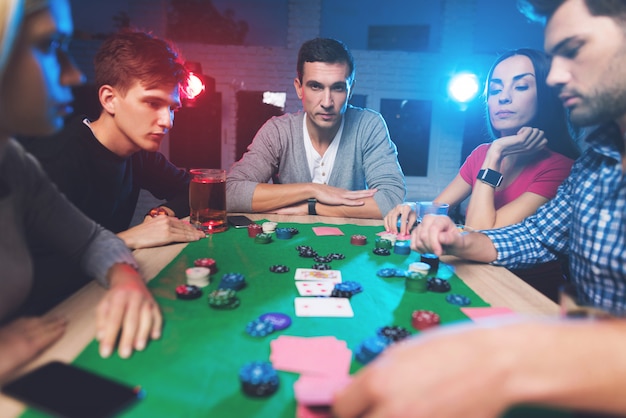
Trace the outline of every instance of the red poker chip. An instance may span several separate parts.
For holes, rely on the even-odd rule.
[[[249,225],[248,226],[248,236],[251,238],[255,238],[257,234],[262,233],[262,226],[258,224],[254,223]]]
[[[351,238],[350,243],[353,245],[365,245],[367,241],[367,237],[363,235],[353,235]]]
[[[194,285],[178,285],[175,290],[177,298],[185,300],[191,300],[199,298],[202,294],[202,290],[198,287]]]
[[[416,329],[422,331],[429,328],[440,324],[440,316],[436,313],[432,311],[426,310],[417,310],[412,313],[412,326]]]
[[[210,270],[210,274],[215,274],[217,270],[216,262],[214,259],[210,258],[199,258],[194,261],[194,266],[197,267],[204,267],[209,269]]]

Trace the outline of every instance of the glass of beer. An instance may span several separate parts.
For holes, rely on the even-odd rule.
[[[226,171],[222,169],[190,169],[191,179],[189,190],[190,216],[190,223],[198,229],[203,231],[208,234],[216,233],[224,231],[228,228],[226,206],[226,192],[225,188],[226,180]]]

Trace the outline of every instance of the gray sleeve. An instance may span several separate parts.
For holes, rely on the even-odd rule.
[[[280,137],[286,135],[285,127],[276,122],[276,118],[272,118],[258,131],[248,149],[241,159],[233,165],[227,176],[226,186],[227,210],[233,212],[252,212],[252,196],[258,183],[268,183],[272,177],[278,170],[280,162]]]
[[[114,264],[121,263],[127,264],[138,270],[138,266],[130,251],[123,241],[114,234],[98,225],[96,227],[94,237],[86,247],[81,259],[81,267],[89,276],[94,278],[102,285],[108,288],[109,284],[106,276],[108,271]]]
[[[374,197],[383,217],[393,208],[404,201],[406,196],[406,186],[403,173],[397,158],[397,148],[390,138],[386,124],[381,115],[370,111],[370,113],[375,115],[366,125],[361,134],[365,137],[363,144],[363,164],[367,184],[369,188],[377,188],[378,190]]]

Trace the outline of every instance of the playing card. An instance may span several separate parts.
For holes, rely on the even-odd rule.
[[[315,281],[296,281],[296,286],[301,297],[302,296],[330,296],[334,288],[335,283],[331,282]]]
[[[349,299],[345,298],[333,298],[335,297],[323,298],[296,297],[294,301],[296,316],[303,317],[353,317],[354,315]]]
[[[294,276],[295,280],[320,281],[328,281],[334,283],[339,283],[342,281],[341,274],[340,270],[322,270],[301,268],[297,268]]]

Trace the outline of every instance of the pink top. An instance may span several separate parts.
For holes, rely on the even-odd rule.
[[[547,150],[537,156],[536,160],[530,165],[526,167],[510,185],[503,189],[496,190],[494,204],[496,210],[513,201],[526,192],[531,192],[549,199],[555,196],[558,188],[569,174],[574,161],[566,156]],[[481,144],[472,151],[462,166],[459,173],[464,180],[473,187],[488,150],[491,144]]]

